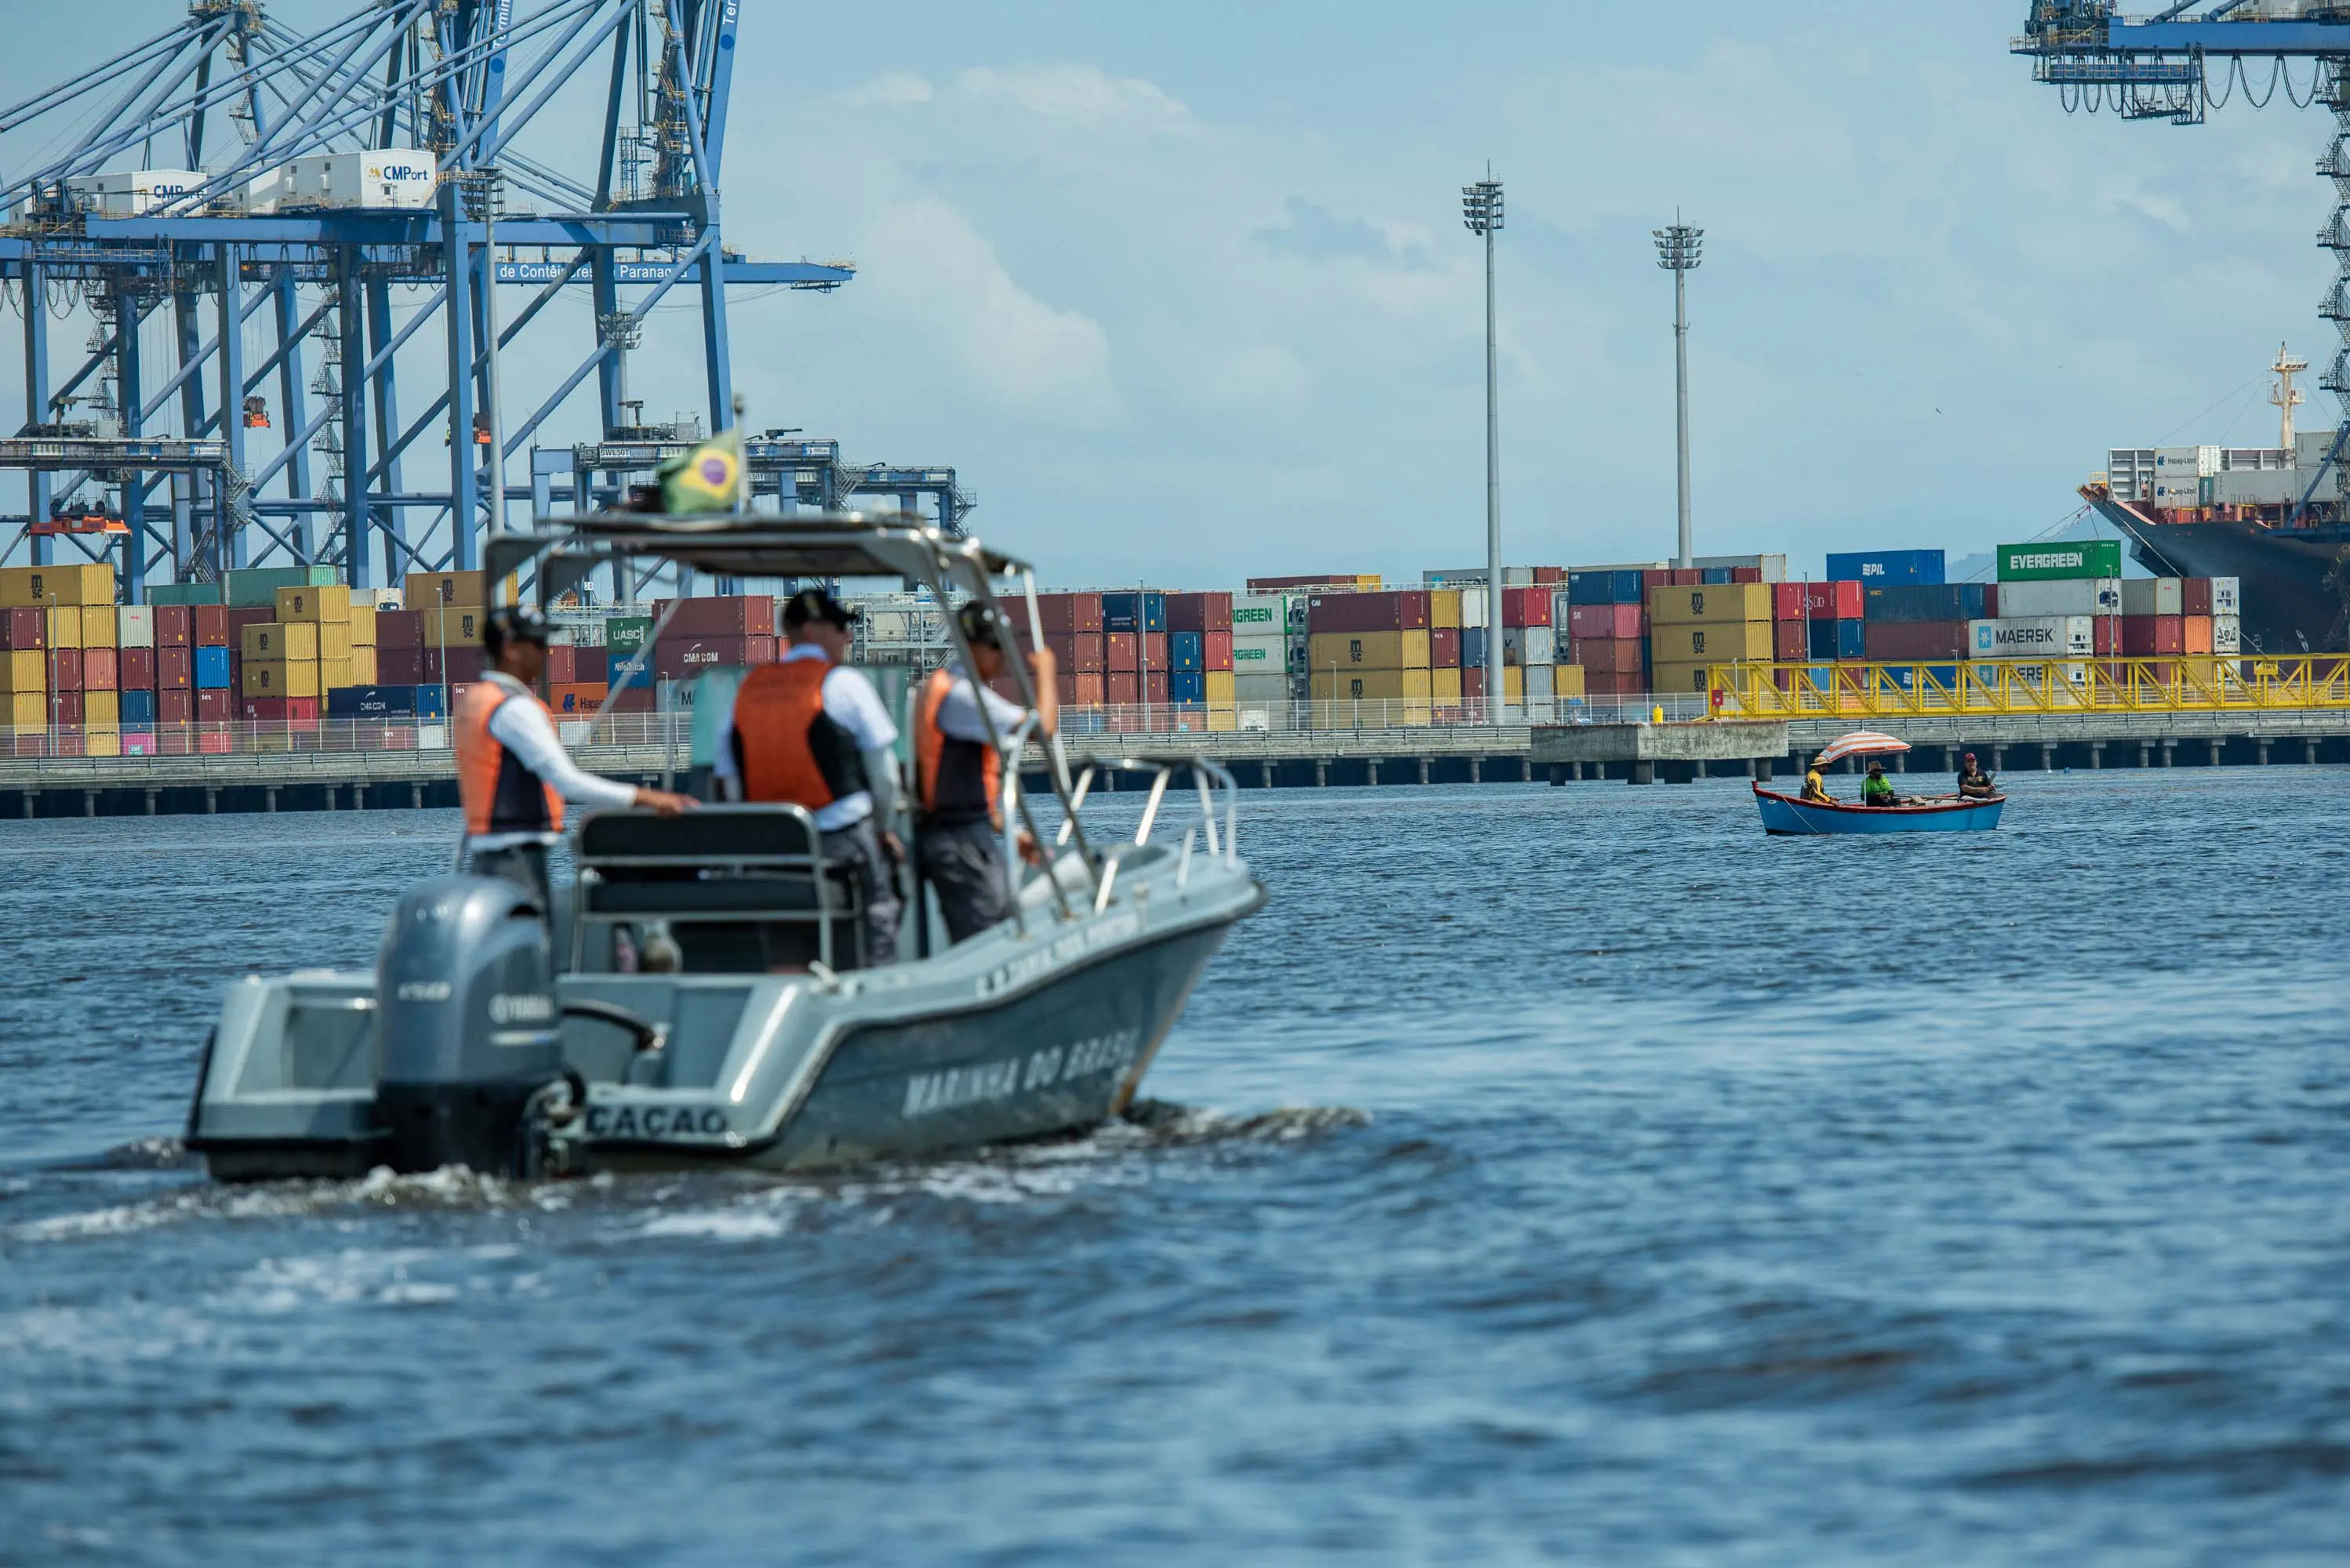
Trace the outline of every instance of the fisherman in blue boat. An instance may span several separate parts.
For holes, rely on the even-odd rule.
[[[1868,765],[1863,793],[1863,805],[1873,807],[1892,807],[1902,804],[1880,762],[1872,761]]]
[[[1819,804],[1835,804],[1834,798],[1826,789],[1825,780],[1825,764],[1816,756],[1806,773],[1800,797],[1803,801]]]
[[[1957,780],[1959,796],[1965,799],[1985,799],[1992,797],[1997,792],[1993,778],[1980,769],[1976,753],[1966,753]]]

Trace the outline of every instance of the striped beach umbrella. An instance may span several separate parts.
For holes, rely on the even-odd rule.
[[[1862,731],[1846,734],[1831,742],[1818,753],[1817,761],[1820,765],[1828,765],[1850,756],[1891,754],[1907,752],[1911,749],[1908,742],[1880,732]]]

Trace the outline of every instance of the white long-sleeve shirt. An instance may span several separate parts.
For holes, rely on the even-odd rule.
[[[489,672],[481,678],[507,691],[509,698],[495,710],[487,726],[490,736],[515,755],[522,765],[572,805],[625,807],[634,803],[635,787],[593,775],[578,768],[562,746],[545,709],[519,681],[501,672]],[[507,832],[472,836],[467,844],[474,852],[500,849],[528,843],[551,844],[558,835],[526,832]]]
[[[877,760],[872,753],[885,753],[897,742],[899,733],[878,693],[862,673],[837,666],[829,669],[821,685],[824,711],[850,735],[860,753],[867,755],[869,774]],[[814,812],[814,821],[819,832],[838,832],[874,814],[875,803],[871,790],[852,792]],[[731,708],[723,728],[712,765],[714,775],[739,792],[741,781],[740,764],[735,753],[735,730]],[[825,649],[812,643],[790,647],[781,662],[812,660],[830,663]]]

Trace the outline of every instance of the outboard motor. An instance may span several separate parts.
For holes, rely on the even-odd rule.
[[[540,911],[522,888],[502,879],[452,875],[420,884],[403,897],[384,938],[378,961],[374,1057],[378,1122],[389,1139],[391,1168],[401,1172],[427,1171],[455,1163],[487,1174],[515,1174],[522,1165],[525,1112],[533,1096],[564,1074],[549,937]]]

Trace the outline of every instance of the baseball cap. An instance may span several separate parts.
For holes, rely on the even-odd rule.
[[[485,649],[494,651],[511,641],[530,641],[544,646],[549,642],[549,627],[546,616],[536,607],[528,606],[510,606],[497,608],[487,617],[483,626],[483,641]]]
[[[820,587],[806,587],[793,594],[784,607],[782,619],[785,628],[797,628],[818,622],[847,629],[859,619],[858,613],[843,605],[829,592]]]
[[[964,604],[958,611],[958,623],[965,639],[974,646],[987,645],[1001,649],[1004,646],[1001,620],[982,602],[973,600]]]

